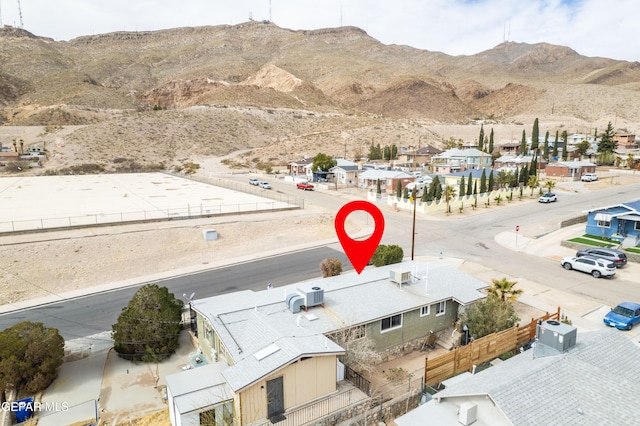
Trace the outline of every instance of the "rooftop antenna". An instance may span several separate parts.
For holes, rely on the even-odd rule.
[[[20,22],[20,28],[24,28],[23,19],[21,9],[20,0],[17,0],[18,9]]]

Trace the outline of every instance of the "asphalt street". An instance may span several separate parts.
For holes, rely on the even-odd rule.
[[[352,269],[344,253],[329,247],[319,247],[285,255],[272,257],[246,263],[226,266],[161,280],[154,280],[153,283],[166,287],[179,298],[184,294],[190,295],[194,293],[194,298],[202,298],[244,290],[263,290],[270,281],[275,287],[316,278],[319,274],[319,265],[322,260],[329,257],[341,259],[345,272]],[[146,283],[139,284],[28,308],[0,315],[0,329],[4,329],[25,320],[45,323],[49,327],[57,328],[65,340],[77,339],[109,330],[138,288]]]

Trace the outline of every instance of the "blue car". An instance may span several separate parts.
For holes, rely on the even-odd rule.
[[[608,313],[606,315],[603,320],[606,325],[622,330],[631,330],[635,324],[640,323],[640,304],[631,302],[622,302]]]

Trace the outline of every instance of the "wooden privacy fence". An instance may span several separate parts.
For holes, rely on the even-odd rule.
[[[509,329],[494,333],[473,341],[465,346],[458,347],[447,353],[440,356],[425,360],[425,371],[424,378],[426,386],[433,386],[447,379],[465,371],[471,371],[473,366],[492,359],[511,350],[515,350],[535,338],[537,319],[532,319],[530,323],[521,327],[517,325]],[[547,313],[538,319],[543,321],[550,319],[560,320],[560,308],[554,313]]]

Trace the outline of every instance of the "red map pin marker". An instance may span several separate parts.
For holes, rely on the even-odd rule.
[[[342,246],[346,254],[357,273],[360,274],[373,255],[379,244],[384,231],[384,218],[382,213],[378,207],[371,203],[366,201],[353,201],[343,206],[338,212],[334,222],[337,235]],[[365,240],[355,240],[349,237],[345,230],[345,221],[349,214],[359,210],[365,211],[373,217],[375,224],[375,229],[371,236]]]

